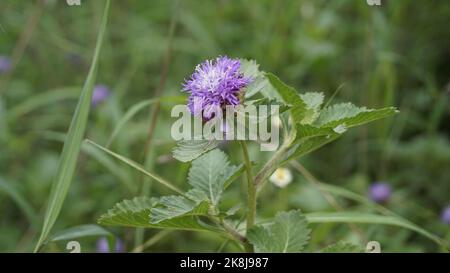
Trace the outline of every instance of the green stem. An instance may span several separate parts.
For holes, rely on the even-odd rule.
[[[253,225],[254,225],[256,213],[256,187],[253,179],[251,167],[252,167],[248,152],[247,146],[245,141],[240,141],[243,153],[246,170],[247,180],[247,214],[246,231],[246,235]],[[247,252],[253,252],[253,246],[247,242],[244,245]]]
[[[255,178],[255,188],[256,186],[258,192],[260,191],[269,175],[277,168],[280,160],[285,154],[287,151],[287,147],[281,147],[273,156],[263,167],[258,173]]]

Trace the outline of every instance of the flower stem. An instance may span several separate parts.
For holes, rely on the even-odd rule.
[[[256,213],[256,189],[252,174],[252,169],[251,171],[252,166],[250,161],[247,147],[246,142],[242,140],[240,143],[242,148],[244,159],[246,169],[247,181],[247,213],[246,232],[247,235],[251,227],[254,225]],[[247,242],[244,246],[247,252],[253,252],[253,246]]]
[[[257,193],[261,190],[265,183],[265,182],[270,174],[278,167],[279,167],[280,163],[285,156],[295,138],[295,134],[289,134],[282,146],[275,153],[272,157],[255,176],[254,183],[256,189],[256,193]]]

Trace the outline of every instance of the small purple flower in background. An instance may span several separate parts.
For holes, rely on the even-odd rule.
[[[109,245],[107,238],[103,237],[98,240],[96,245],[97,253],[108,253],[110,252]],[[124,245],[122,241],[120,239],[116,238],[115,243],[115,253],[121,253],[125,251]]]
[[[392,190],[389,184],[381,182],[377,183],[375,183],[371,185],[369,191],[369,195],[370,199],[378,203],[383,203],[387,201],[390,198]]]
[[[12,66],[12,62],[10,58],[2,55],[1,57],[0,55],[0,74],[9,72],[11,70]]]
[[[443,211],[442,210],[441,218],[442,222],[447,223],[445,224],[450,225],[450,205],[447,205],[449,206],[445,207]]]
[[[214,60],[208,60],[198,65],[188,81],[187,79],[183,85],[183,90],[190,93],[188,104],[190,111],[193,115],[197,115],[203,113],[203,118],[208,120],[212,117],[214,112],[222,108],[227,105],[240,105],[239,93],[241,89],[251,82],[252,79],[245,77],[240,71],[241,64],[239,59],[232,59],[226,56],[219,57]]]
[[[110,92],[109,88],[105,85],[96,85],[94,88],[92,98],[92,105],[95,106],[102,102],[108,98],[110,94]]]

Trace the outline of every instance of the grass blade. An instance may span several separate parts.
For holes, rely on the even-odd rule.
[[[84,225],[76,226],[63,230],[54,234],[54,235],[50,236],[48,242],[53,242],[71,240],[85,237],[98,236],[113,237],[113,235],[107,230],[97,225],[91,224],[87,224],[89,225]]]
[[[64,144],[63,149],[54,182],[53,183],[41,233],[35,248],[34,252],[38,251],[49,234],[60,212],[69,188],[75,169],[85,131],[91,104],[91,99],[97,71],[100,51],[105,36],[110,0],[107,0],[104,10],[98,37],[97,40],[94,55],[91,66],[70,125],[66,140]]]
[[[85,140],[87,143],[92,145],[112,156],[120,160],[130,166],[161,184],[174,191],[182,195],[184,195],[184,193],[179,189],[175,186],[173,185],[169,182],[155,174],[148,172],[144,167],[137,163],[131,160],[116,153],[115,153],[108,149],[90,140]]]
[[[391,225],[405,228],[416,232],[424,236],[442,246],[448,249],[449,246],[447,242],[414,224],[410,222],[394,216],[389,216],[377,215],[368,213],[352,212],[319,212],[315,213],[310,213],[305,215],[309,223],[351,223],[372,224],[376,224]]]
[[[182,103],[186,101],[186,98],[182,96],[173,96],[171,97],[163,97],[152,99],[146,100],[138,103],[132,106],[118,122],[108,140],[106,147],[108,147],[111,145],[115,138],[129,120],[131,119],[139,112],[143,109],[146,109],[146,107],[154,103],[163,102],[167,101],[168,102],[178,102]]]
[[[27,100],[12,108],[8,112],[8,119],[11,120],[13,119],[29,113],[44,106],[54,104],[59,101],[70,99],[75,99],[80,96],[80,92],[79,88],[75,87],[67,87],[63,88],[60,88],[44,92],[34,96]]]
[[[83,152],[90,156],[109,171],[111,175],[115,176],[132,194],[136,191],[135,186],[131,181],[130,176],[126,171],[120,170],[113,160],[101,151],[90,145],[87,145],[87,143],[82,143],[81,150]],[[66,134],[52,131],[43,131],[39,133],[44,139],[49,141],[64,142],[66,138]]]
[[[11,197],[17,205],[23,212],[26,216],[31,224],[34,225],[36,219],[35,215],[36,215],[34,210],[33,208],[24,196],[12,185],[11,184],[0,177],[0,192],[2,191],[4,192]]]

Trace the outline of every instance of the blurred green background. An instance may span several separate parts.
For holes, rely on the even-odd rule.
[[[339,140],[299,160],[319,180],[366,196],[372,183],[382,180],[391,186],[392,194],[384,206],[443,238],[450,239],[449,225],[442,221],[441,213],[450,202],[450,27],[450,4],[447,0],[421,1],[382,1],[382,6],[370,6],[363,0],[262,0],[236,1],[180,0],[124,1],[112,0],[106,40],[101,53],[97,83],[107,86],[111,93],[108,98],[91,109],[86,137],[105,146],[118,119],[134,104],[153,97],[160,81],[167,52],[171,55],[163,95],[181,95],[181,84],[192,72],[196,64],[219,55],[257,60],[263,70],[273,72],[300,91],[321,91],[329,98],[339,89],[334,101],[349,101],[370,107],[397,106],[402,113],[394,117],[351,131]],[[11,68],[0,74],[0,252],[31,251],[35,244],[66,132],[91,61],[104,1],[81,0],[81,6],[68,6],[65,0],[22,1],[4,0],[0,2],[0,55],[11,60]],[[87,147],[80,156],[75,178],[53,232],[77,225],[95,223],[98,216],[122,199],[144,194],[159,196],[167,191],[158,185],[149,183],[136,171]],[[322,224],[313,226],[311,251],[341,240],[361,243],[365,240],[378,240],[385,252],[430,252],[441,251],[437,245],[422,236],[401,228],[373,225]],[[260,216],[271,217],[279,210],[298,208],[306,212],[336,210],[304,176],[292,168],[294,182],[282,189],[270,184],[262,193],[258,208]],[[148,230],[139,236],[134,229],[112,228],[112,232],[125,243],[125,251],[131,251],[140,243],[156,235],[157,239],[145,252],[218,251],[225,240],[209,234],[186,232],[161,233],[157,230]],[[170,153],[175,144],[170,137],[170,111],[172,104],[163,102],[156,128],[153,146],[147,167],[185,188],[188,165],[171,160]],[[138,162],[143,162],[142,150],[149,130],[149,108],[134,117],[111,145],[111,149]],[[338,197],[343,210],[370,211],[369,206]],[[236,182],[227,194],[229,208],[240,199],[240,185]],[[223,146],[235,163],[242,160],[237,144],[228,143]],[[83,251],[96,251],[96,237],[80,240]],[[268,156],[251,145],[251,157],[261,164]],[[65,251],[65,242],[48,244],[43,251]],[[168,39],[171,20],[176,22],[173,39]],[[232,244],[223,246],[222,251],[238,251]]]

